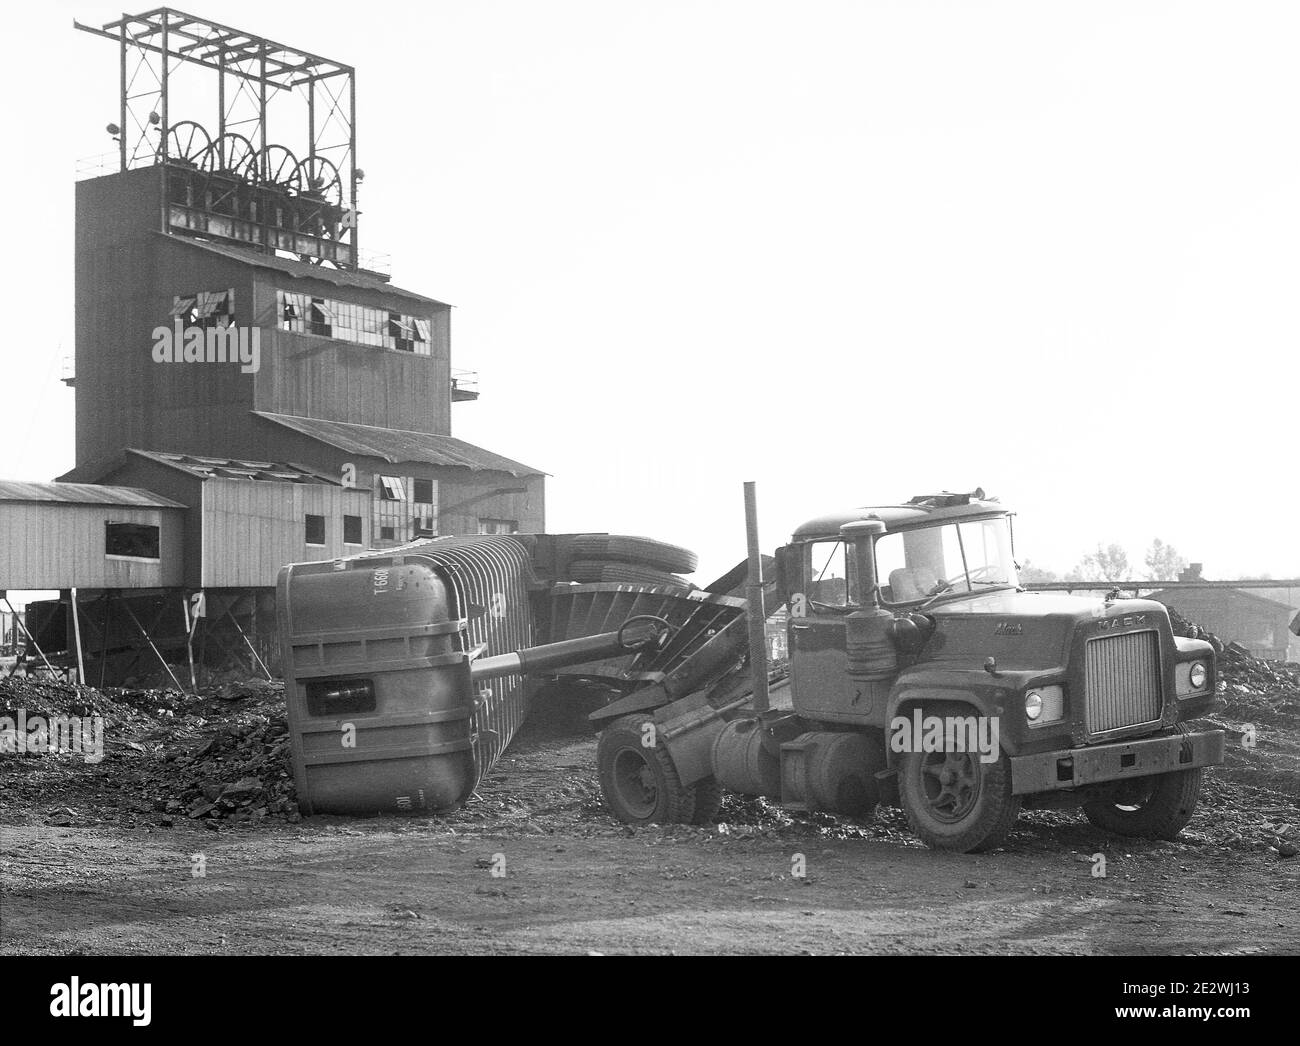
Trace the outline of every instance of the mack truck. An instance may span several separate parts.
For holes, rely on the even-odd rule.
[[[768,797],[791,809],[869,817],[878,804],[901,807],[911,828],[929,847],[975,853],[1001,845],[1022,808],[1078,808],[1097,827],[1124,836],[1173,839],[1194,815],[1205,767],[1223,762],[1224,733],[1188,725],[1218,706],[1216,660],[1209,643],[1174,636],[1166,608],[1156,601],[1027,591],[1018,581],[1011,510],[982,491],[917,496],[905,503],[836,511],[805,522],[775,554],[773,570],[763,577],[751,488],[748,484],[750,650],[745,664],[693,694],[641,691],[591,714],[600,732],[597,761],[602,790],[612,813],[627,823],[715,820],[723,790]],[[785,605],[789,678],[771,687],[761,622],[776,602]]]

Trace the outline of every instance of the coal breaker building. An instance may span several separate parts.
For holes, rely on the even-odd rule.
[[[359,252],[354,70],[346,65],[183,12],[162,9],[84,30],[117,46],[121,67],[113,170],[77,182],[75,339],[76,463],[58,482],[79,485],[75,500],[24,483],[0,487],[0,518],[24,527],[6,534],[0,587],[61,589],[59,603],[35,607],[32,643],[42,658],[77,660],[90,681],[115,681],[170,660],[182,644],[215,667],[235,657],[266,663],[275,658],[273,585],[283,563],[339,557],[447,534],[536,533],[544,530],[544,473],[452,436],[452,404],[478,399],[476,377],[452,369],[449,304],[399,286]],[[153,496],[163,521],[105,519],[91,532],[79,525],[90,501],[110,507],[142,496],[118,493],[123,488]],[[104,568],[135,559],[144,569]],[[107,588],[105,577],[133,579]]]

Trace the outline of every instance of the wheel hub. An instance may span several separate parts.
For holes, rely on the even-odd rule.
[[[932,816],[947,823],[954,823],[966,817],[974,806],[979,793],[980,771],[977,758],[970,753],[957,752],[927,753],[922,764],[922,786]]]
[[[625,748],[616,755],[614,762],[614,781],[623,802],[635,817],[648,817],[653,814],[659,798],[659,790],[656,775],[644,756],[634,748]]]

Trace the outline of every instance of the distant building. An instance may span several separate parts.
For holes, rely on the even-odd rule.
[[[1156,591],[1149,597],[1175,609],[1186,618],[1209,630],[1226,642],[1234,641],[1247,648],[1255,656],[1271,660],[1283,660],[1300,655],[1289,627],[1298,610],[1296,605],[1245,590],[1215,587],[1195,587],[1194,583],[1201,578],[1201,564],[1193,564],[1179,575],[1180,587]]]

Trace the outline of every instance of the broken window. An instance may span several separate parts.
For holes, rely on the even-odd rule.
[[[427,356],[431,355],[432,325],[427,319],[371,307],[286,291],[277,291],[277,306],[280,325],[283,329],[335,338],[355,343],[409,352]],[[200,296],[190,299],[190,309],[197,308],[195,303]]]
[[[308,333],[326,336],[331,336],[333,328],[333,313],[332,304],[321,298],[311,297],[308,309],[308,321],[307,325]]]
[[[479,534],[486,535],[503,535],[514,534],[518,532],[518,522],[514,520],[479,518],[478,527]]]
[[[417,504],[434,504],[434,482],[430,479],[415,478],[413,481],[413,501]]]
[[[280,321],[283,329],[305,334],[310,301],[307,295],[283,291],[277,291]]]
[[[380,488],[380,496],[382,500],[405,501],[406,497],[402,478],[397,477],[377,476]]]
[[[343,518],[343,540],[345,544],[362,545],[362,520],[360,516],[345,514]]]
[[[394,527],[390,526],[382,526],[380,529],[380,536],[382,540],[394,540]]]
[[[221,291],[203,291],[188,295],[174,296],[170,315],[179,318],[185,326],[214,327],[226,327],[232,322],[234,290],[233,288]]]
[[[325,542],[325,519],[324,515],[305,514],[305,536],[306,544],[323,546]]]
[[[105,555],[112,556],[157,560],[160,554],[160,528],[155,525],[108,521],[105,525]]]

